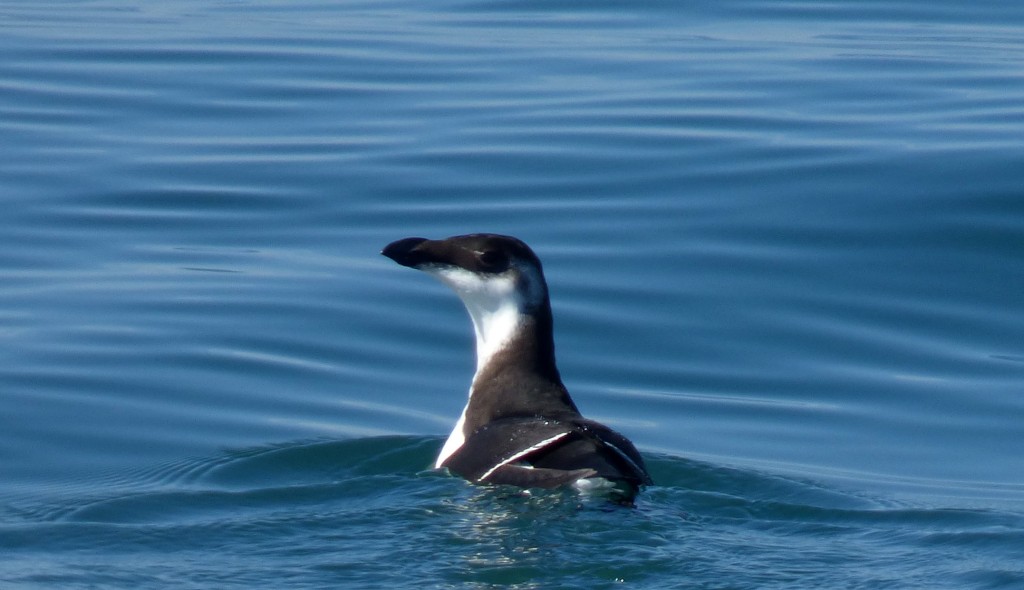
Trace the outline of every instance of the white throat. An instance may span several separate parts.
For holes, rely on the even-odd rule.
[[[499,275],[484,276],[456,267],[442,267],[434,269],[425,269],[455,291],[463,302],[473,322],[476,339],[477,375],[499,351],[506,346],[525,319],[525,308],[535,304],[534,299],[538,296],[534,285],[538,285],[525,269],[512,269]],[[525,281],[517,281],[518,277],[525,274]],[[525,285],[527,293],[521,292],[520,287]]]

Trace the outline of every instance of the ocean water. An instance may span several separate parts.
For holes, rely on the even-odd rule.
[[[1014,2],[745,2],[295,2],[0,1],[0,584],[1,588],[556,588],[849,589],[1024,588],[1024,11]],[[429,467],[462,407],[474,365],[471,328],[461,304],[442,286],[378,255],[385,243],[407,236],[438,237],[480,231],[514,234],[530,243],[546,264],[561,372],[582,411],[628,435],[644,453],[655,481],[630,509],[569,493],[474,487]]]

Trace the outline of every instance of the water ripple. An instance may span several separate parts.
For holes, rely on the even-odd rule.
[[[0,417],[0,537],[4,588],[497,586],[540,587],[693,587],[1006,588],[1020,586],[1021,402],[1024,182],[1020,11],[1006,2],[653,2],[538,2],[214,3],[185,0],[133,5],[96,1],[4,4],[0,40]],[[452,294],[378,256],[383,244],[408,235],[442,236],[481,230],[519,234],[542,256],[553,295],[560,368],[580,408],[626,432],[649,457],[658,482],[632,511],[581,505],[573,495],[480,489],[423,469],[462,408],[473,367],[471,327]]]

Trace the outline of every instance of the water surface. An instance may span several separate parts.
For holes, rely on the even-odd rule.
[[[1024,582],[1018,549],[1024,540],[1024,192],[1024,11],[1000,2],[661,3],[479,2],[130,3],[96,2],[0,2],[0,544],[4,588],[460,587],[853,588],[1017,588]],[[459,302],[441,286],[378,255],[383,244],[408,235],[436,237],[478,231],[512,233],[529,242],[543,259],[552,293],[561,371],[581,410],[629,435],[646,455],[656,482],[627,510],[564,494],[476,488],[428,468],[462,407],[473,366],[471,328]]]

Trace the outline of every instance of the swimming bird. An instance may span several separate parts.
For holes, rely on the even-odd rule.
[[[401,265],[429,273],[454,290],[465,305],[475,329],[477,362],[466,406],[436,460],[435,467],[446,469],[472,482],[482,484],[506,484],[528,488],[552,488],[571,484],[581,488],[609,488],[631,500],[641,486],[652,484],[641,455],[626,437],[598,422],[583,417],[562,382],[555,360],[552,311],[541,261],[525,243],[515,237],[492,234],[470,234],[434,240],[417,237],[404,238],[388,244],[381,253]]]

